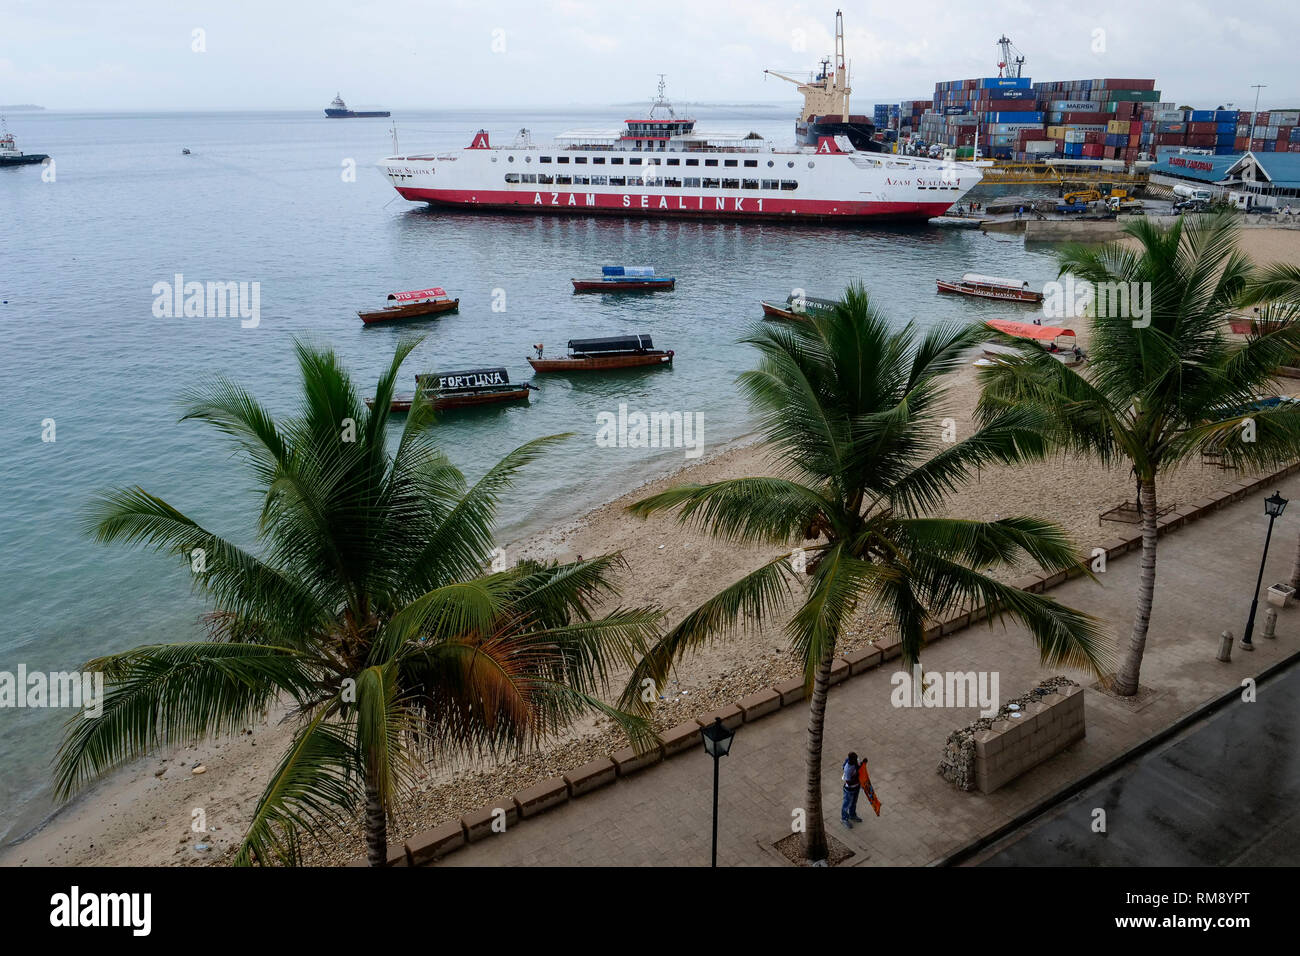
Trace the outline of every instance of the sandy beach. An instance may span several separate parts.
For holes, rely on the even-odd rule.
[[[144,758],[99,782],[27,839],[0,852],[1,865],[198,865],[224,862],[240,838],[265,783],[282,754],[291,728],[272,713],[267,721],[235,737]],[[643,521],[626,513],[628,503],[681,481],[701,482],[771,472],[764,447],[742,441],[669,477],[658,479],[530,539],[504,544],[510,556],[567,559],[621,550],[629,567],[621,574],[622,604],[659,603],[672,621],[772,554],[771,549],[742,547],[683,530],[670,515]],[[988,469],[948,501],[948,514],[985,519],[1021,514],[1049,517],[1067,528],[1082,553],[1129,526],[1099,523],[1098,513],[1134,496],[1128,466],[1107,469],[1092,461],[1056,457],[1033,465]],[[537,752],[509,756],[496,764],[432,767],[418,789],[404,797],[389,838],[392,843],[542,778],[549,777],[625,745],[602,721],[589,719]],[[777,621],[763,629],[715,643],[682,662],[655,709],[655,724],[664,729],[797,673]],[[1164,477],[1158,490],[1162,505],[1196,500],[1242,476],[1195,462]],[[1300,231],[1253,229],[1242,231],[1240,245],[1257,263],[1300,260]],[[970,413],[979,392],[975,369],[967,365],[949,382],[948,409],[961,437],[971,433]],[[307,850],[310,863],[343,863],[363,853],[359,827]],[[847,650],[885,634],[890,622],[861,617],[841,648]],[[1276,388],[1281,395],[1300,391],[1300,383],[1282,379]],[[1112,628],[1121,633],[1129,622],[1112,621]]]

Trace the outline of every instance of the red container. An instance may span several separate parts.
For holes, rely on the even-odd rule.
[[[1199,147],[1213,147],[1216,143],[1216,137],[1212,134],[1191,134],[1186,137],[1186,144],[1190,146]]]
[[[1104,146],[1100,144],[1095,144],[1089,143],[1082,146],[1082,155],[1086,158],[1103,158]]]
[[[1094,131],[1086,131],[1084,137],[1084,144],[1104,144],[1106,135],[1105,133]]]
[[[1210,134],[1212,135],[1217,133],[1217,124],[1213,122],[1194,122],[1188,124],[1190,134]]]
[[[1239,152],[1246,152],[1250,147],[1250,140],[1246,137],[1240,137],[1234,140],[1234,151]]]
[[[1140,145],[1141,139],[1141,131],[1137,132],[1131,132],[1128,138],[1128,147],[1136,147]]]
[[[1261,139],[1251,139],[1249,149],[1257,152],[1263,151],[1265,140]]]
[[[1112,118],[1110,114],[1103,112],[1068,112],[1062,114],[1061,123],[1067,125],[1088,125],[1105,124]]]

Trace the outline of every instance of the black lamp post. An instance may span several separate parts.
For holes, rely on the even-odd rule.
[[[701,734],[707,754],[712,757],[714,762],[713,797],[712,868],[717,866],[718,807],[719,787],[719,762],[722,757],[727,755],[734,738],[734,732],[725,727],[720,717],[715,717],[714,724],[701,728]]]
[[[1269,524],[1255,592],[1241,645],[1246,648],[1253,650],[1252,637],[1258,602],[1258,596],[1263,576],[1274,520],[1283,513],[1288,501],[1275,491],[1273,495],[1265,500],[1265,512],[1269,519]]]

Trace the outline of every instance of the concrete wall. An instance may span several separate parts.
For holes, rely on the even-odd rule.
[[[983,793],[990,793],[1058,753],[1066,747],[1085,736],[1084,699],[1083,687],[1076,685],[1062,685],[1057,693],[1045,695],[1041,701],[1024,706],[1022,718],[995,721],[989,729],[975,736],[975,772],[977,788]]]

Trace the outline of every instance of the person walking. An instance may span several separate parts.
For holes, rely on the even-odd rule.
[[[856,807],[861,785],[860,780],[860,768],[856,752],[850,752],[842,767],[843,799],[841,813],[841,822],[847,829],[852,829],[853,822],[863,822],[861,818],[857,816]]]
[[[860,762],[858,771],[860,788],[865,794],[876,815],[880,816],[881,803],[877,796],[869,776],[867,758],[863,757]],[[855,817],[856,822],[863,822]]]

